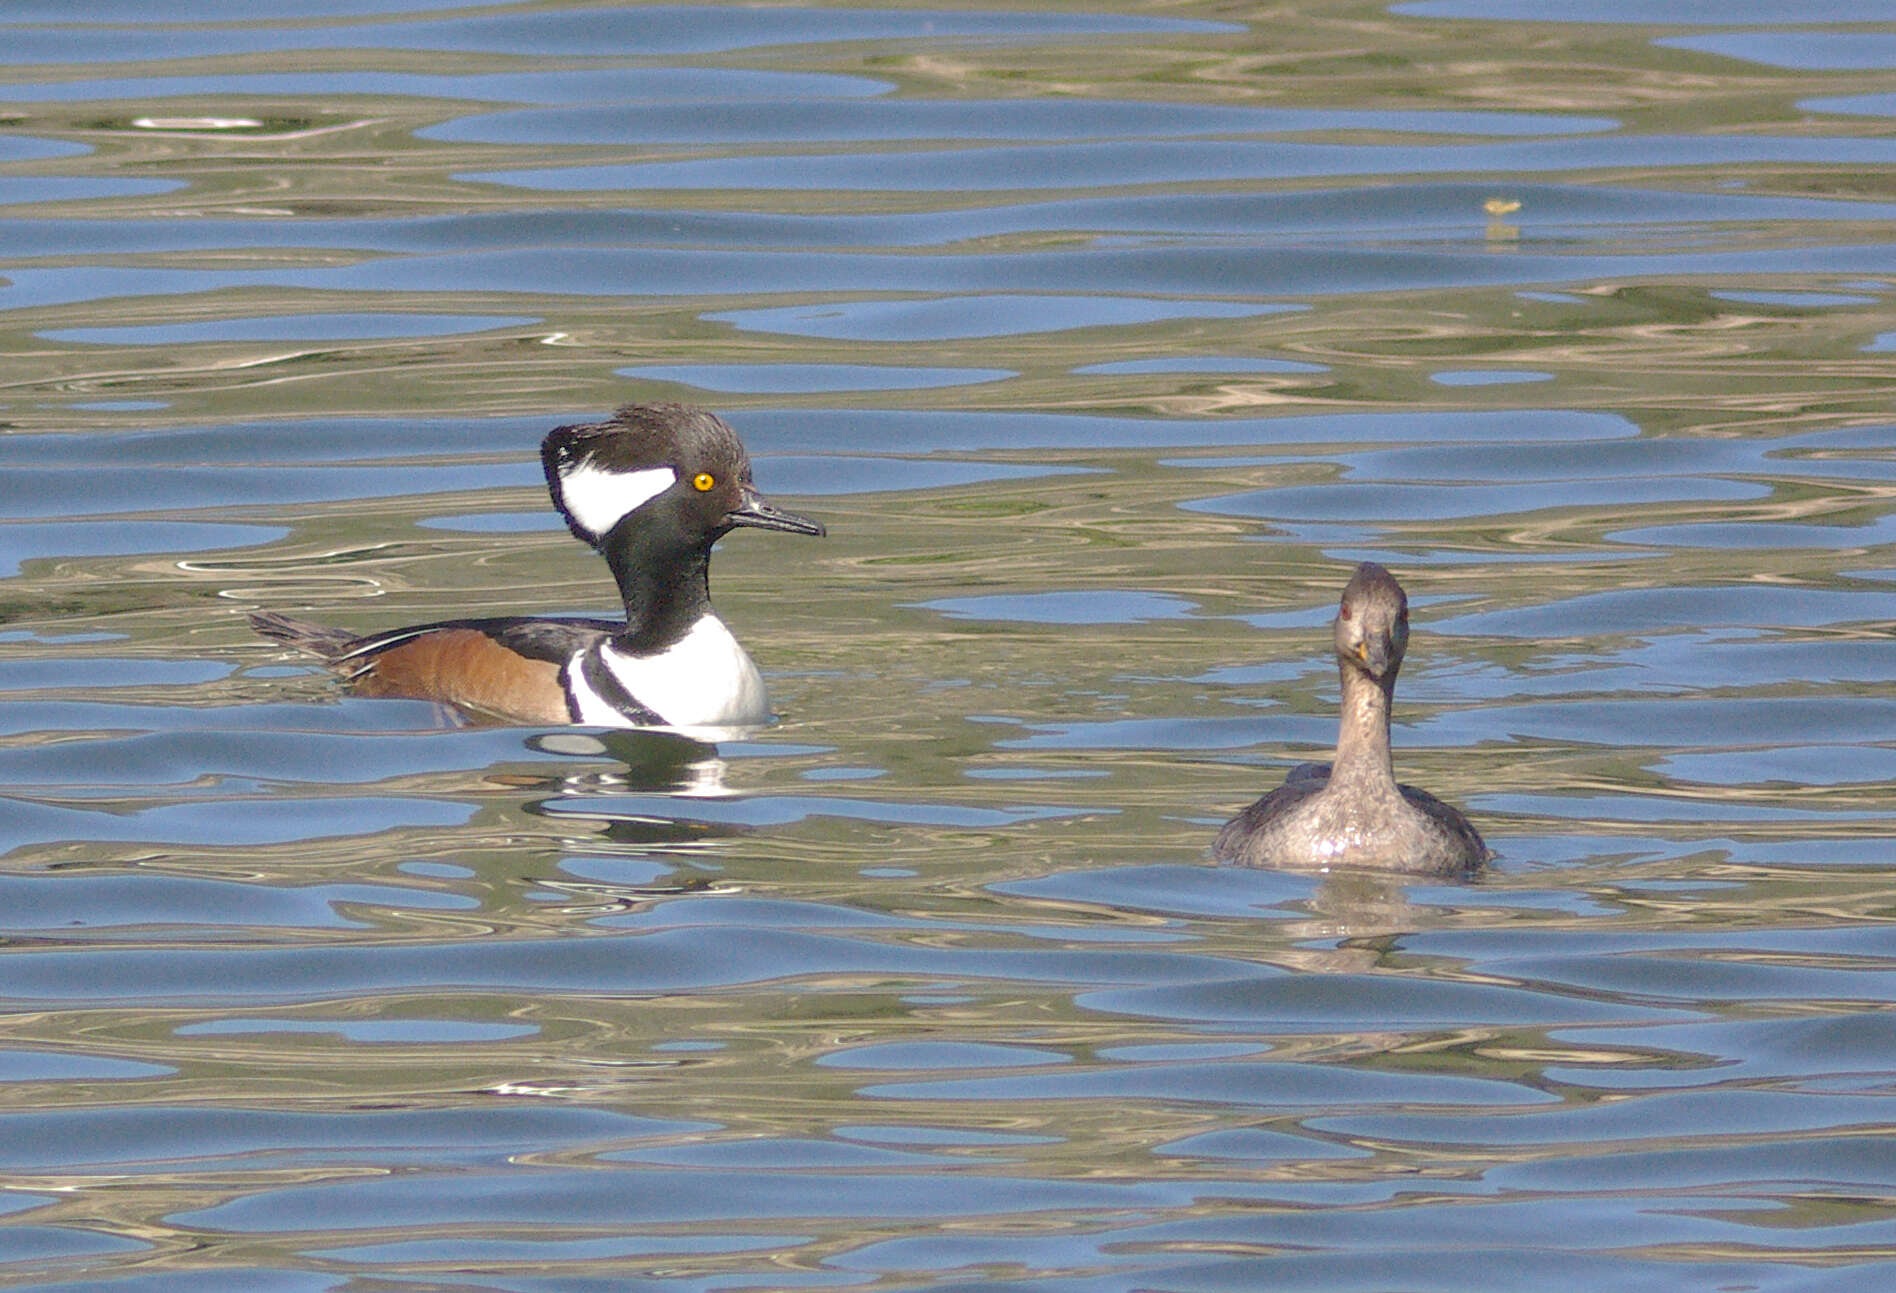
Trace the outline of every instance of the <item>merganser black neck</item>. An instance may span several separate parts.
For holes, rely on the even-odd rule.
[[[665,542],[653,523],[642,524],[635,514],[617,526],[601,549],[624,603],[627,625],[613,639],[616,648],[629,654],[642,655],[660,651],[683,639],[704,616],[714,613],[709,594],[710,542],[688,546]]]

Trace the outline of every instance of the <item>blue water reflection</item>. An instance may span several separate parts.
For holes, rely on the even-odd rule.
[[[963,37],[1014,39],[1235,31],[1229,23],[1120,15],[952,10],[830,10],[790,7],[751,9],[681,5],[641,6],[629,9],[557,8],[525,13],[474,13],[443,20],[346,22],[309,21],[335,17],[383,18],[389,6],[345,4],[339,10],[331,3],[329,12],[299,13],[302,22],[164,28],[165,52],[172,59],[338,48],[512,54],[527,48],[540,55],[596,55],[605,51],[656,55],[703,54],[818,41],[924,40]],[[15,13],[7,57],[18,64],[73,64],[131,62],[150,57],[152,36],[134,24],[153,21],[151,10],[120,11],[116,25],[70,24],[71,12],[34,20]]]
[[[1886,134],[1892,2],[1423,0],[1363,15],[1172,5],[1098,10],[316,0],[304,6],[22,0],[6,9],[0,308],[12,326],[0,453],[0,1165],[0,1273],[22,1288],[666,1287],[1425,1288],[1879,1288],[1891,1274],[1889,905],[1896,706],[1888,691],[1896,461],[1888,404],[1896,144]],[[676,396],[716,403],[751,449],[758,486],[830,526],[820,545],[737,532],[719,546],[712,591],[768,681],[779,720],[716,746],[670,734],[462,725],[435,704],[346,696],[325,670],[249,634],[258,607],[364,630],[451,617],[608,611],[610,579],[549,506],[536,447],[549,427]],[[1409,587],[1412,634],[1392,720],[1397,773],[1467,808],[1500,856],[1465,883],[1215,866],[1206,846],[1226,815],[1335,742],[1337,591],[1361,559],[1384,561]]]
[[[617,141],[633,134],[655,142],[762,142],[791,137],[828,140],[1115,138],[1375,130],[1435,134],[1512,136],[1585,134],[1613,130],[1620,124],[1611,118],[1471,112],[1387,112],[1190,106],[1130,101],[825,101],[805,99],[669,107],[634,104],[526,111],[468,117],[421,132],[424,137],[455,141],[566,146]]]

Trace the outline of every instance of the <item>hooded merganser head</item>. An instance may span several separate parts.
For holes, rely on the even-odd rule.
[[[622,651],[644,656],[673,646],[711,612],[708,572],[712,544],[735,527],[753,527],[819,536],[826,532],[820,523],[773,506],[756,490],[747,454],[732,428],[709,411],[675,404],[621,407],[609,421],[556,428],[543,441],[542,458],[551,497],[573,533],[605,556],[626,607],[626,629],[614,639]]]
[[[755,488],[749,458],[733,429],[709,411],[675,404],[623,407],[607,422],[556,427],[542,442],[542,460],[550,495],[574,536],[607,553],[629,527],[653,530],[663,545],[705,549],[733,528],[747,526],[820,536],[826,533],[822,524],[772,506]]]

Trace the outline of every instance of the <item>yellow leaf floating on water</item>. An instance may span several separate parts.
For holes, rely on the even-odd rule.
[[[1483,203],[1483,209],[1489,215],[1484,235],[1489,242],[1509,242],[1518,240],[1520,233],[1518,226],[1503,222],[1502,217],[1519,210],[1522,204],[1519,200],[1500,197],[1489,197]]]

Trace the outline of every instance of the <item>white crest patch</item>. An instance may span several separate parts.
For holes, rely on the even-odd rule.
[[[584,463],[560,474],[560,504],[573,522],[598,541],[627,515],[671,487],[679,477],[676,469],[667,466],[618,473]]]

